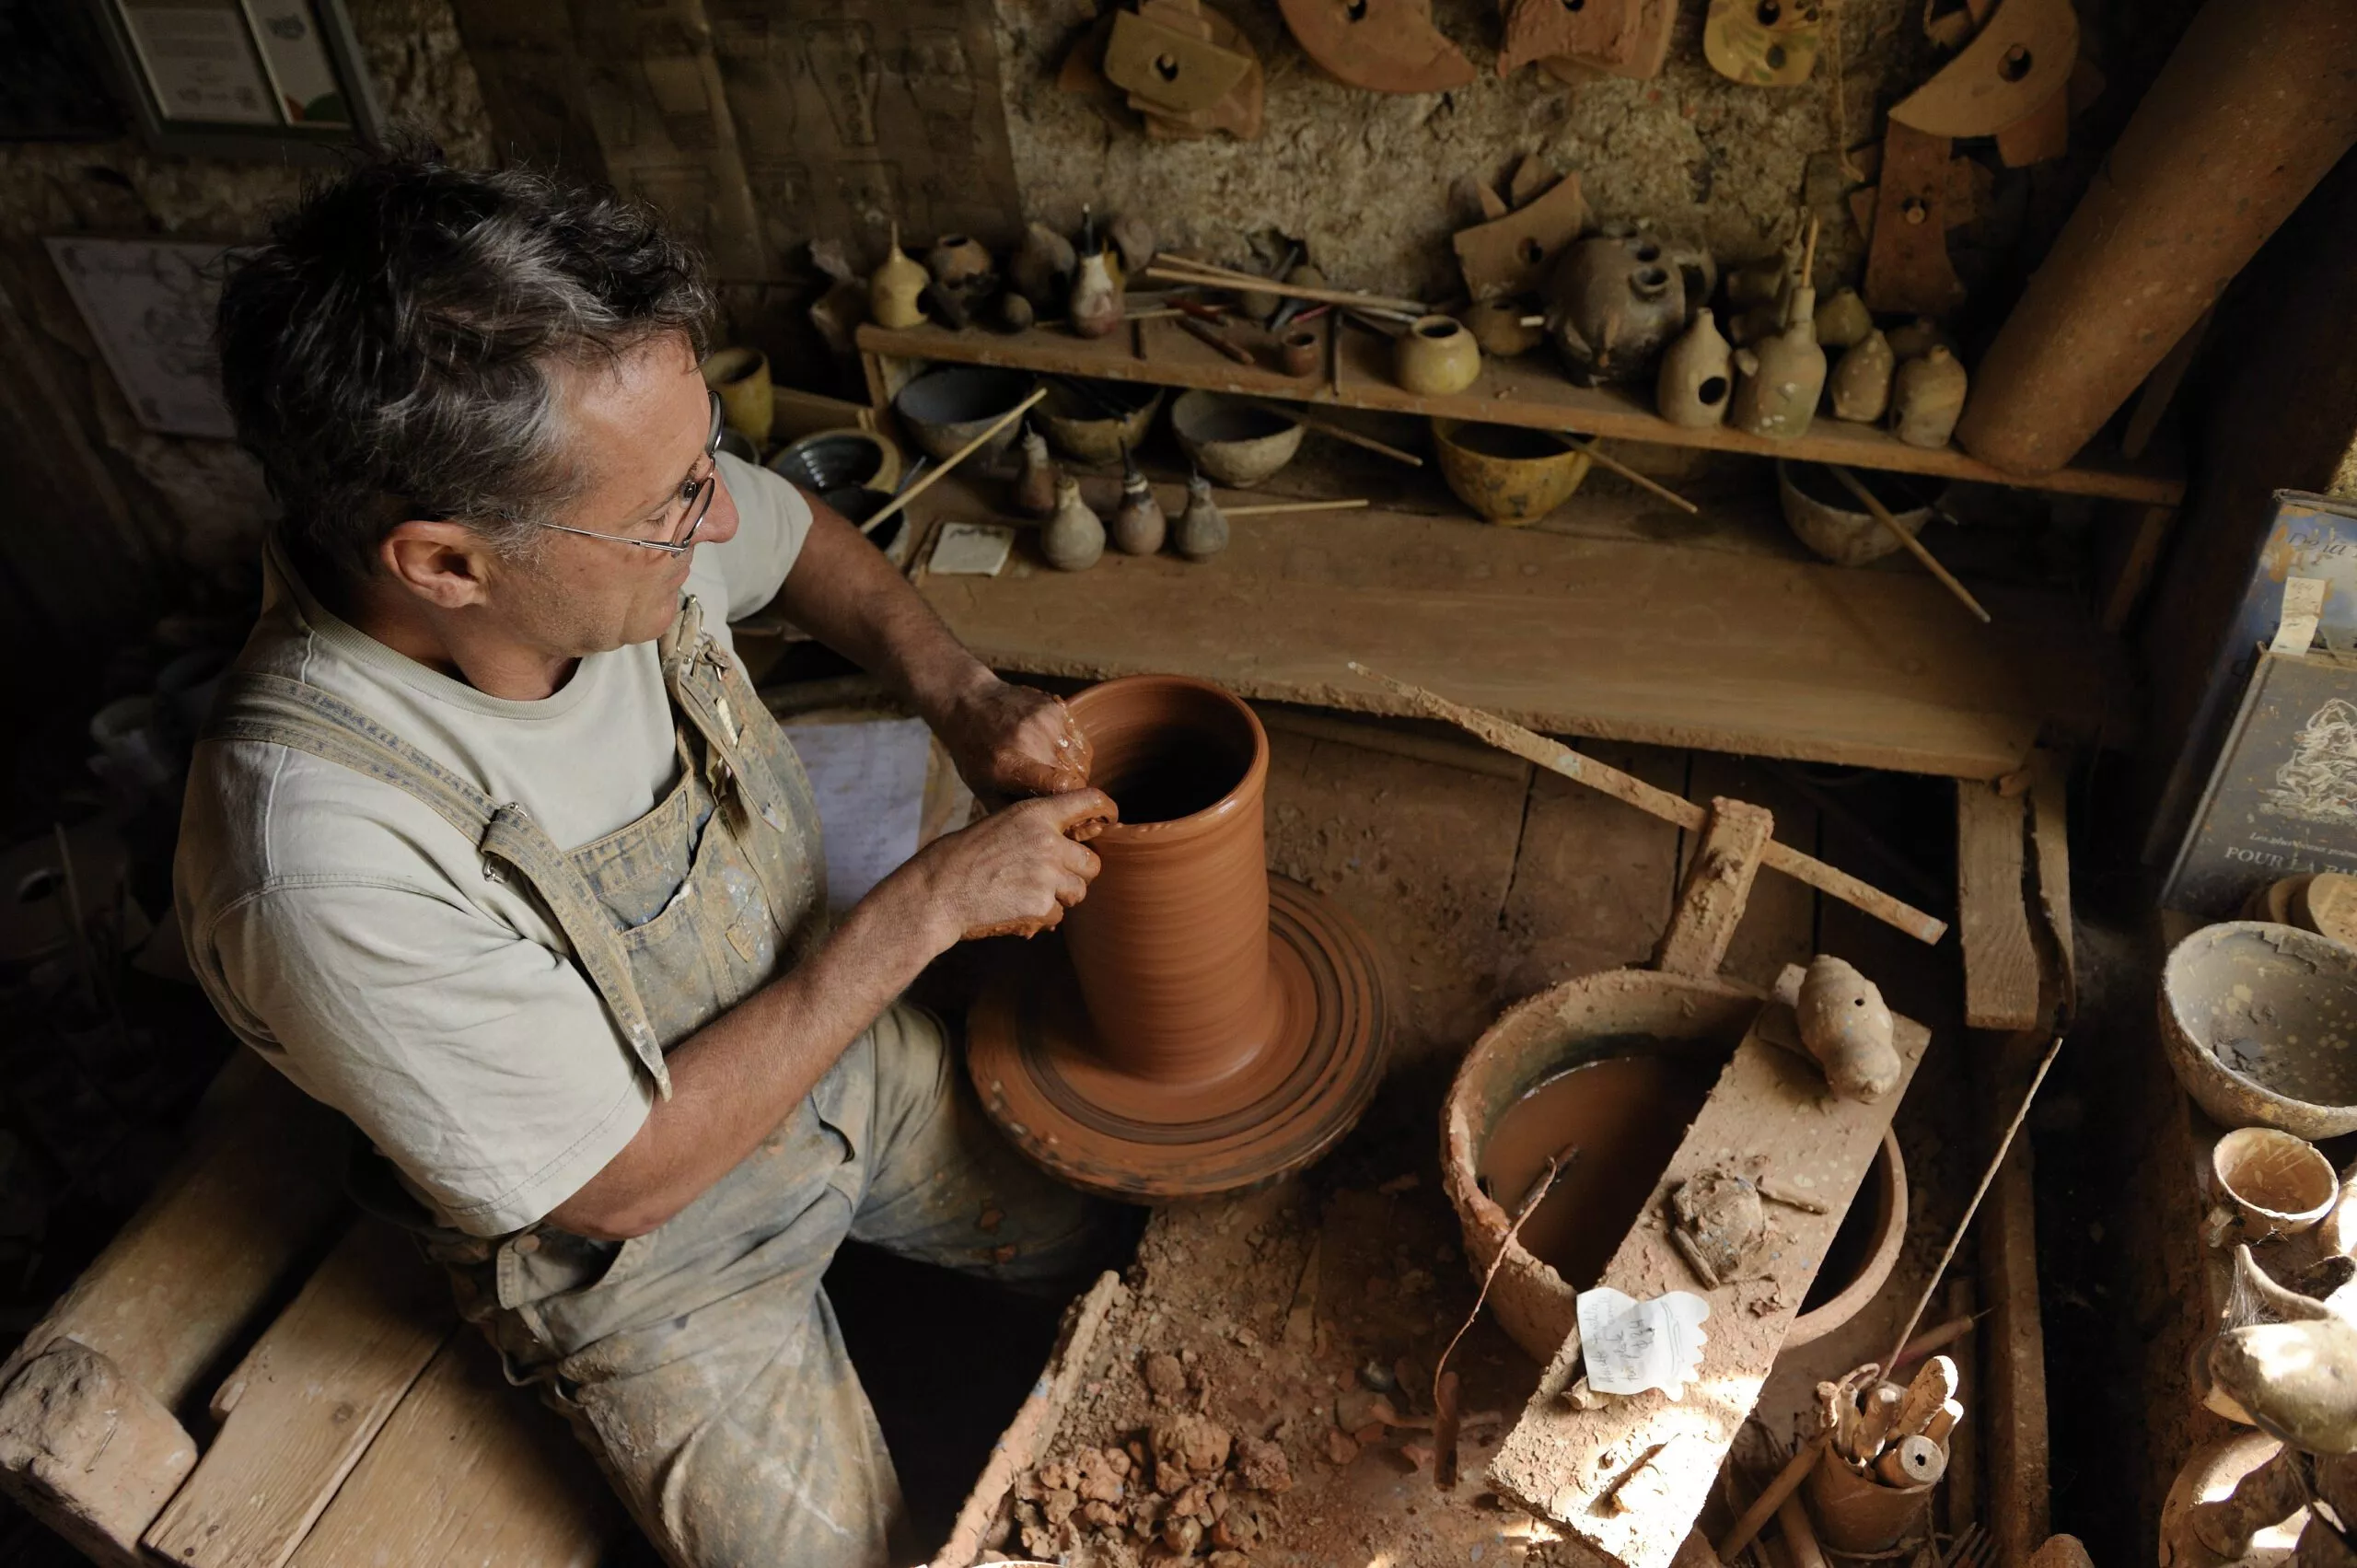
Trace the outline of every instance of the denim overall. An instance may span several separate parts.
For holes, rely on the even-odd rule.
[[[647,1532],[679,1568],[871,1567],[908,1556],[897,1479],[819,1280],[846,1236],[930,1261],[1014,1282],[1057,1279],[1086,1264],[1101,1235],[1099,1205],[1040,1176],[993,1132],[964,1087],[935,1019],[898,1004],[846,1051],[805,1100],[726,1176],[656,1231],[616,1245],[540,1225],[492,1241],[440,1225],[373,1150],[355,1181],[364,1203],[409,1224],[452,1274],[461,1311],[486,1330],[516,1380],[534,1382],[572,1421]],[[706,634],[693,597],[658,646],[676,720],[679,781],[648,815],[587,845],[563,850],[519,807],[500,805],[338,698],[283,676],[238,676],[224,691],[206,738],[287,745],[408,790],[480,845],[488,875],[521,878],[547,908],[659,1096],[670,1094],[664,1052],[815,949],[828,927],[816,804],[796,755],[731,657]]]

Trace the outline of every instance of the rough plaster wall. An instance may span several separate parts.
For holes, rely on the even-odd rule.
[[[192,569],[203,578],[231,580],[250,571],[261,525],[273,510],[256,464],[230,443],[158,436],[139,426],[40,246],[43,236],[87,232],[238,242],[261,237],[272,210],[298,192],[306,170],[265,162],[159,156],[134,137],[102,144],[0,144],[0,308],[19,310],[48,361],[52,384],[62,386],[88,446],[100,453],[118,482],[120,508],[157,572]],[[446,0],[346,0],[387,117],[431,135],[456,162],[487,165],[493,150],[480,91]]]
[[[1364,93],[1328,79],[1293,42],[1274,5],[1227,0],[1223,8],[1251,37],[1267,74],[1265,135],[1258,141],[1150,142],[1141,133],[1113,130],[1083,100],[1055,88],[1055,70],[1095,9],[1089,0],[997,0],[1006,115],[1027,217],[1073,226],[1085,200],[1102,212],[1148,212],[1169,241],[1240,257],[1239,234],[1273,228],[1303,240],[1329,276],[1350,285],[1437,297],[1457,286],[1446,237],[1474,215],[1452,210],[1450,187],[1468,171],[1502,182],[1520,154],[1532,151],[1581,176],[1591,212],[1602,218],[1648,219],[1668,234],[1703,240],[1724,260],[1767,255],[1794,227],[1805,190],[1828,218],[1821,250],[1829,270],[1850,270],[1859,241],[1837,203],[1840,183],[1828,177],[1835,144],[1829,54],[1808,84],[1783,90],[1738,86],[1715,74],[1701,57],[1702,0],[1686,0],[1664,75],[1653,80],[1608,79],[1571,88],[1531,66],[1503,81],[1493,74],[1499,16],[1493,0],[1438,0],[1435,22],[1476,64],[1474,85],[1444,94],[1401,96]],[[1878,123],[1873,111],[1924,75],[1928,62],[1913,0],[1852,0],[1841,7],[1844,100],[1852,142]]]

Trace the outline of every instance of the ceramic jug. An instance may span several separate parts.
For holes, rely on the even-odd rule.
[[[1190,477],[1188,486],[1188,503],[1178,523],[1174,541],[1178,552],[1190,560],[1202,561],[1220,553],[1229,543],[1230,526],[1225,515],[1213,500],[1209,482],[1197,475]]]
[[[1395,342],[1395,377],[1402,388],[1419,396],[1447,396],[1465,390],[1480,376],[1480,351],[1471,332],[1455,318],[1435,315],[1421,318]]]
[[[1132,555],[1149,555],[1158,552],[1167,535],[1167,518],[1151,485],[1124,447],[1123,454],[1125,468],[1122,494],[1112,519],[1109,533],[1113,547]]]
[[[1945,345],[1935,343],[1923,355],[1908,360],[1898,368],[1893,389],[1891,412],[1894,432],[1903,443],[1934,449],[1946,446],[1963,410],[1968,391],[1968,377],[1963,366]]]
[[[1712,310],[1699,310],[1691,326],[1664,354],[1656,382],[1657,411],[1670,423],[1686,427],[1704,427],[1723,423],[1727,415],[1734,376],[1731,346],[1718,330]]]
[[[1806,433],[1823,392],[1827,373],[1824,351],[1815,341],[1813,290],[1794,290],[1794,308],[1790,323],[1782,332],[1737,354],[1736,366],[1743,372],[1733,399],[1729,420],[1736,428],[1772,439],[1791,439]]]
[[[1015,495],[1016,509],[1024,515],[1045,519],[1053,513],[1057,505],[1059,471],[1050,457],[1046,439],[1039,432],[1027,426],[1021,440],[1022,461]]]
[[[1123,303],[1120,288],[1112,273],[1108,254],[1101,245],[1079,254],[1067,304],[1067,319],[1074,334],[1087,338],[1104,337],[1116,330],[1123,319]]]
[[[1654,375],[1661,350],[1687,325],[1687,304],[1683,276],[1656,237],[1623,226],[1572,244],[1553,269],[1543,289],[1550,331],[1573,378],[1583,385],[1640,379]]]
[[[1835,417],[1846,421],[1871,424],[1881,420],[1889,401],[1895,359],[1887,338],[1879,330],[1870,328],[1864,337],[1845,350],[1833,369],[1829,383],[1830,405]]]
[[[1102,522],[1082,499],[1077,482],[1067,475],[1058,480],[1055,509],[1041,529],[1040,547],[1051,566],[1074,573],[1096,565],[1105,549],[1106,534]]]

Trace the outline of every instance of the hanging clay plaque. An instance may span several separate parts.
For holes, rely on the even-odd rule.
[[[1430,0],[1278,0],[1288,27],[1305,52],[1324,70],[1341,83],[1366,90],[1395,93],[1434,92],[1470,85],[1476,75],[1470,61],[1432,24]]]
[[[1704,25],[1704,50],[1707,60],[1723,76],[1753,86],[1792,86],[1805,81],[1813,72],[1822,39],[1817,0],[1713,0]]]

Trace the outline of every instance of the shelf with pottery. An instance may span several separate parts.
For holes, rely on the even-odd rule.
[[[1175,317],[1132,320],[1107,336],[1088,340],[1054,326],[1005,334],[979,328],[955,331],[931,322],[898,331],[866,323],[857,332],[873,399],[880,405],[927,363],[960,363],[1252,395],[1271,399],[1564,431],[1602,437],[1828,463],[2173,506],[2183,499],[2184,478],[2157,462],[2134,463],[2084,452],[2080,462],[2032,480],[1996,470],[1954,447],[1911,447],[1883,429],[1818,415],[1802,436],[1770,440],[1722,425],[1673,425],[1633,391],[1576,386],[1539,353],[1485,363],[1471,388],[1449,396],[1420,397],[1399,385],[1392,373],[1392,340],[1364,328],[1335,325],[1329,314],[1305,328],[1318,334],[1320,371],[1296,377],[1260,361],[1240,366],[1186,331]]]
[[[1253,698],[1406,716],[1405,703],[1345,668],[1355,657],[1544,732],[1963,777],[1993,778],[2016,769],[2038,738],[2118,743],[2130,680],[2124,654],[2063,592],[1984,587],[1997,633],[1968,620],[1929,576],[1708,546],[1508,528],[1379,505],[1354,511],[1237,517],[1227,550],[1207,562],[1108,551],[1086,572],[1049,568],[1029,527],[995,576],[932,573],[921,545],[913,579],[955,633],[990,665],[1004,671],[1089,680],[1146,671],[1193,674]],[[921,534],[941,522],[1014,523],[1007,480],[954,473],[911,506]],[[1091,475],[1081,482],[1093,508],[1111,511],[1119,482]],[[1161,500],[1177,516],[1178,486],[1163,485]]]

